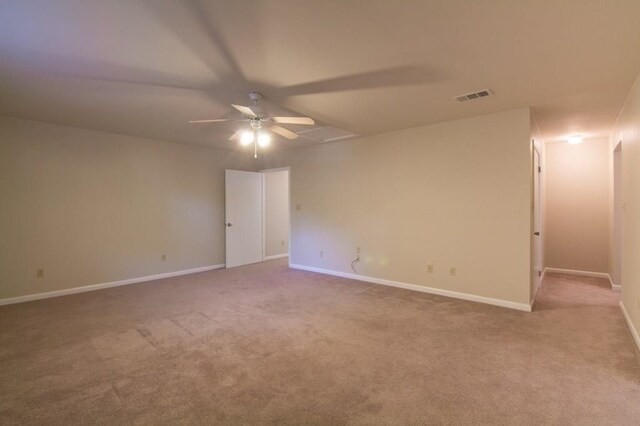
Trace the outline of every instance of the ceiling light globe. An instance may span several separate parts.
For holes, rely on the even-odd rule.
[[[246,131],[241,134],[240,141],[241,145],[245,146],[251,144],[254,140],[254,136],[253,132],[249,131]]]
[[[579,135],[575,135],[577,136],[572,136],[568,138],[568,143],[573,145],[582,143],[583,141],[582,137]]]
[[[260,133],[258,136],[258,142],[259,146],[264,147],[268,146],[270,144],[271,140],[271,138],[269,134],[265,133]]]

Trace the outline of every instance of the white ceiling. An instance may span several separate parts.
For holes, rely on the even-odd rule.
[[[256,89],[266,95],[268,112],[308,115],[320,122],[365,135],[531,105],[546,141],[553,141],[575,132],[591,138],[607,136],[640,69],[640,0],[465,0],[430,1],[424,0],[341,0],[187,1],[9,0],[0,2],[0,115],[36,120],[159,139],[221,147],[233,145],[227,139],[238,124],[188,125],[186,120],[237,116],[228,103],[248,104],[247,93]],[[453,96],[487,88],[495,90],[495,97],[464,103],[454,103]],[[300,146],[311,141],[301,138],[292,143],[279,139],[278,146]]]

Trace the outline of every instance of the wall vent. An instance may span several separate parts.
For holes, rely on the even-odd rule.
[[[494,93],[491,89],[485,89],[480,91],[457,96],[454,99],[458,102],[464,102],[478,99],[490,96]]]

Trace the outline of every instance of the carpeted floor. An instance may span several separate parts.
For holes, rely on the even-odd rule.
[[[534,314],[288,269],[283,259],[229,270],[215,271],[0,308],[0,424],[297,424],[513,424],[638,425],[640,421],[640,359],[617,303],[618,295],[597,279],[549,275],[537,297]]]

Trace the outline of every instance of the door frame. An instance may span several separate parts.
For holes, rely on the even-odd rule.
[[[622,240],[624,225],[624,204],[622,174],[622,163],[624,154],[623,149],[623,141],[621,140],[614,144],[612,152],[612,203],[612,243],[613,249],[612,256],[613,264],[611,274],[612,288],[616,289],[620,289],[623,283],[622,276],[622,260],[623,245]],[[615,159],[619,154],[619,160]]]
[[[532,140],[533,148],[533,155],[532,162],[534,175],[532,185],[533,194],[532,201],[532,214],[533,230],[532,237],[534,240],[533,244],[534,258],[538,260],[539,265],[533,265],[540,269],[536,270],[535,284],[535,292],[537,292],[541,286],[545,271],[544,262],[544,227],[543,208],[544,200],[543,179],[544,163],[543,156],[544,148],[540,146],[539,142],[534,139]],[[536,251],[536,238],[538,238],[538,246]],[[536,158],[539,169],[536,170]],[[541,234],[536,236],[534,232],[538,232]],[[536,192],[536,185],[537,187],[537,195]],[[536,204],[536,197],[538,202]],[[538,228],[536,231],[536,225]]]
[[[263,232],[262,240],[263,244],[263,254],[262,258],[264,262],[266,259],[266,217],[265,176],[268,173],[284,171],[288,172],[288,189],[287,193],[288,215],[288,244],[287,246],[288,250],[286,254],[290,266],[291,262],[291,224],[292,220],[291,197],[291,167],[278,167],[280,168],[275,168],[259,170],[262,174],[263,182],[262,188],[263,188],[262,218],[263,224],[262,228]],[[284,258],[284,255],[280,256]]]

